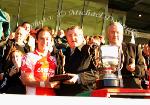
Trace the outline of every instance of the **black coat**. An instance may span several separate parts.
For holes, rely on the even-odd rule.
[[[78,69],[79,69],[82,57],[81,51],[77,48],[75,48],[74,52],[71,56],[71,49],[69,48],[68,47],[64,53],[65,57],[66,57],[65,62],[65,64],[64,69],[66,73],[72,73],[77,74],[79,73]],[[81,92],[82,92],[82,90],[81,85],[77,83],[72,85],[71,83],[71,85],[65,84],[61,83],[63,84],[61,84],[59,89],[56,89],[56,94],[59,96],[74,96]]]
[[[142,49],[137,45],[129,43],[121,45],[123,46],[122,50],[123,48],[123,52],[124,58],[123,67],[121,71],[123,79],[124,88],[142,88],[141,84],[141,80],[145,75],[144,62],[144,58],[142,54]],[[135,60],[135,71],[133,72],[128,71],[126,67],[131,63],[132,63],[132,60]]]
[[[9,74],[9,71],[14,65],[12,61],[12,52],[18,50],[24,54],[28,52],[29,50],[29,49],[28,45],[25,45],[25,47],[20,46],[16,44],[14,39],[10,40],[8,40],[6,44],[6,49],[4,49],[4,53],[2,61],[3,62],[2,67],[3,72],[2,70],[3,74],[4,72],[4,78],[1,82],[0,80],[1,84],[0,82],[0,91],[1,93],[14,94],[25,94],[26,92],[25,87],[20,79],[21,71],[20,71],[12,76],[11,77],[7,74]]]
[[[129,43],[123,43],[122,45],[121,62],[120,60],[122,66],[120,67],[122,68],[121,71],[123,83],[124,88],[142,88],[141,83],[141,79],[145,76],[144,63],[144,59],[142,55],[142,51],[137,45]],[[103,79],[104,73],[101,67],[99,68],[93,68],[93,66],[89,66],[93,63],[91,61],[88,67],[87,64],[90,62],[87,62],[88,58],[88,54],[83,54],[82,64],[82,65],[80,65],[83,68],[87,67],[88,69],[89,70],[81,73],[80,72],[80,76],[81,84],[87,89],[91,89],[100,88],[96,86],[101,84],[99,82],[97,85],[96,80],[97,79]],[[137,69],[133,72],[128,71],[126,67],[133,61],[131,60],[135,60],[135,69]],[[99,51],[100,55],[101,55],[101,50],[100,53]],[[117,71],[114,73],[117,74]],[[100,63],[101,65],[101,61],[99,61]],[[86,66],[83,65],[84,64],[86,64]],[[100,56],[99,58],[101,59]],[[98,69],[98,73],[97,71]]]

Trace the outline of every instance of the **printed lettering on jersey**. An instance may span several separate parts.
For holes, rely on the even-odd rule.
[[[50,60],[46,59],[50,57],[44,57],[40,59],[40,61],[39,59],[35,65],[34,74],[36,80],[36,78],[42,80],[43,80],[43,81],[47,79],[47,77],[53,77],[54,75],[56,66],[52,59]]]
[[[35,80],[39,81],[43,81],[47,79],[47,77],[53,77],[55,74],[56,64],[55,59],[51,56],[49,55],[45,57],[42,57],[36,54],[34,54],[34,55],[26,57],[25,58],[23,62],[22,68],[22,72],[23,71],[30,73],[32,72],[34,75]],[[28,61],[30,58],[30,64]],[[33,62],[32,60],[33,58]]]

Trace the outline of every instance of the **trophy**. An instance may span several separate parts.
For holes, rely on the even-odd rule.
[[[121,72],[122,71],[118,70],[119,60],[119,50],[118,46],[106,45],[102,45],[101,48],[102,60],[101,58],[102,62],[102,65],[104,73],[104,76],[102,82],[103,87],[119,87],[120,83],[119,84],[119,80],[121,73]]]

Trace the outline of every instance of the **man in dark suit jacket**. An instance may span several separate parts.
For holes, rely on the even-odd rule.
[[[117,45],[119,47],[120,55],[121,53],[120,59],[121,57],[119,64],[120,64],[119,67],[121,67],[116,69],[121,69],[121,74],[123,83],[123,87],[126,88],[142,88],[141,85],[141,79],[144,75],[144,59],[142,55],[142,50],[136,44],[128,43],[124,43],[123,40],[123,26],[118,22],[113,22],[108,28],[108,34],[109,44],[112,45]]]
[[[77,74],[79,73],[78,69],[79,69],[81,61],[82,61],[82,56],[81,51],[82,45],[86,44],[85,43],[85,39],[84,38],[82,29],[78,26],[73,26],[69,28],[65,31],[66,36],[69,46],[63,54],[65,55],[65,63],[64,67],[65,73],[72,73],[69,75]],[[80,84],[78,84],[76,80],[77,80],[78,76],[74,76],[73,78],[61,84],[60,89],[56,89],[57,95],[64,96],[72,96],[76,95],[76,94],[81,92],[82,90],[80,86]]]
[[[126,43],[122,44],[122,47],[124,59],[123,66],[121,70],[123,82],[124,88],[142,88],[141,82],[143,78],[144,78],[146,73],[145,70],[144,64],[145,60],[144,62],[144,57],[142,55],[142,50],[140,46],[130,43]]]

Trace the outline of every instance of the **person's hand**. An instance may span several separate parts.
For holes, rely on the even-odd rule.
[[[59,38],[58,40],[58,44],[62,44],[62,42]]]
[[[72,77],[72,78],[63,82],[65,84],[74,84],[78,81],[79,77],[77,74],[72,74],[68,73],[67,75]]]
[[[0,73],[0,80],[4,79],[3,78],[4,73]]]
[[[128,71],[133,72],[135,71],[135,63],[132,63],[128,65],[127,68]]]
[[[10,69],[9,76],[13,76],[15,74],[19,72],[19,69],[15,66],[14,66]]]
[[[60,86],[60,81],[52,81],[54,82],[50,82],[50,87],[53,88],[59,88]]]

